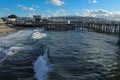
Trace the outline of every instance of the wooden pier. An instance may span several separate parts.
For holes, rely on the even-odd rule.
[[[39,24],[16,24],[14,25],[20,27],[18,26],[26,27],[37,27],[44,28],[48,30],[56,30],[65,31],[70,30],[74,30],[75,28],[73,24],[61,23],[41,23]]]
[[[113,33],[116,34],[120,33],[120,23],[115,23],[109,22],[111,23],[103,22],[104,23],[96,22],[98,23],[94,22],[86,22],[78,21],[74,21],[70,23],[74,24],[74,28],[75,26],[77,31],[78,30],[83,29],[81,30],[87,29],[89,32],[89,30],[93,30],[97,32],[109,33]]]
[[[88,22],[76,21],[72,21],[68,24],[69,23],[46,23],[32,24],[15,24],[15,26],[21,26],[25,27],[23,26],[28,27],[39,27],[44,28],[48,30],[64,30],[62,31],[71,30],[80,30],[80,29],[84,30],[84,29],[97,31],[97,32],[112,33],[116,34],[120,33],[120,23],[111,22],[107,23],[109,22],[101,22],[103,23],[99,22]]]

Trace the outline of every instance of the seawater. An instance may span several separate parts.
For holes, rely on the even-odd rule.
[[[2,36],[0,39],[0,80],[33,80],[37,79],[39,80],[39,78],[43,80],[44,80],[45,73],[48,71],[48,66],[46,66],[46,62],[49,62],[44,60],[47,59],[47,49],[43,43],[42,45],[42,40],[44,40],[47,36],[47,34],[43,33],[44,29],[36,28],[35,29],[31,28],[27,28],[20,31],[11,34],[5,35],[7,36]],[[41,76],[42,77],[38,77],[38,73],[42,71]]]
[[[48,43],[49,48],[49,52],[48,57],[49,55],[49,61],[52,66],[51,65],[52,70],[48,72],[48,80],[120,80],[120,70],[119,72],[120,66],[119,62],[120,58],[118,53],[117,55],[117,50],[118,52],[119,48],[117,45],[118,37],[114,35],[111,35],[93,32],[83,31],[78,31],[75,30],[71,31],[65,31],[61,32],[57,31],[51,31],[47,32],[49,38]]]
[[[118,44],[117,46],[118,37],[114,35],[111,35],[93,32],[83,31],[72,30],[70,31],[46,31],[42,29],[38,28],[32,29],[34,28],[28,28],[23,30],[22,30],[0,38],[0,72],[0,80],[36,80],[34,79],[41,80],[120,80],[119,73],[120,75],[120,70],[119,72],[120,66],[120,57],[118,53],[119,49]]]

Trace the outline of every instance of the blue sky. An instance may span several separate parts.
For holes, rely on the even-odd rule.
[[[41,14],[45,16],[61,16],[70,15],[83,16],[98,17],[109,18],[109,16],[112,16],[112,19],[115,19],[119,17],[120,13],[120,0],[1,0],[0,7],[0,16],[6,16],[11,14],[15,14],[19,16],[31,16],[36,14],[37,15]]]

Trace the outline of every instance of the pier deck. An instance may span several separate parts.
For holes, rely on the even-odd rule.
[[[109,23],[103,22],[104,23],[96,22],[98,23],[94,22],[89,22],[75,21],[71,21],[71,23],[67,24],[69,23],[46,23],[32,24],[15,24],[15,26],[21,26],[25,27],[23,26],[28,27],[39,27],[44,28],[48,30],[75,30],[76,29],[77,30],[82,29],[93,30],[98,32],[113,33],[120,33],[120,23],[111,23],[113,22]]]

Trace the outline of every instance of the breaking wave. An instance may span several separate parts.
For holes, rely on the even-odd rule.
[[[46,80],[47,79],[47,75],[46,75],[49,70],[49,65],[48,67],[49,63],[47,53],[47,49],[45,53],[43,54],[45,55],[39,56],[39,57],[35,63],[34,63],[35,77],[39,80]]]
[[[47,36],[45,35],[47,34],[41,33],[42,31],[42,29],[40,30],[35,29],[33,33],[32,34],[31,39],[35,40],[40,39]]]

